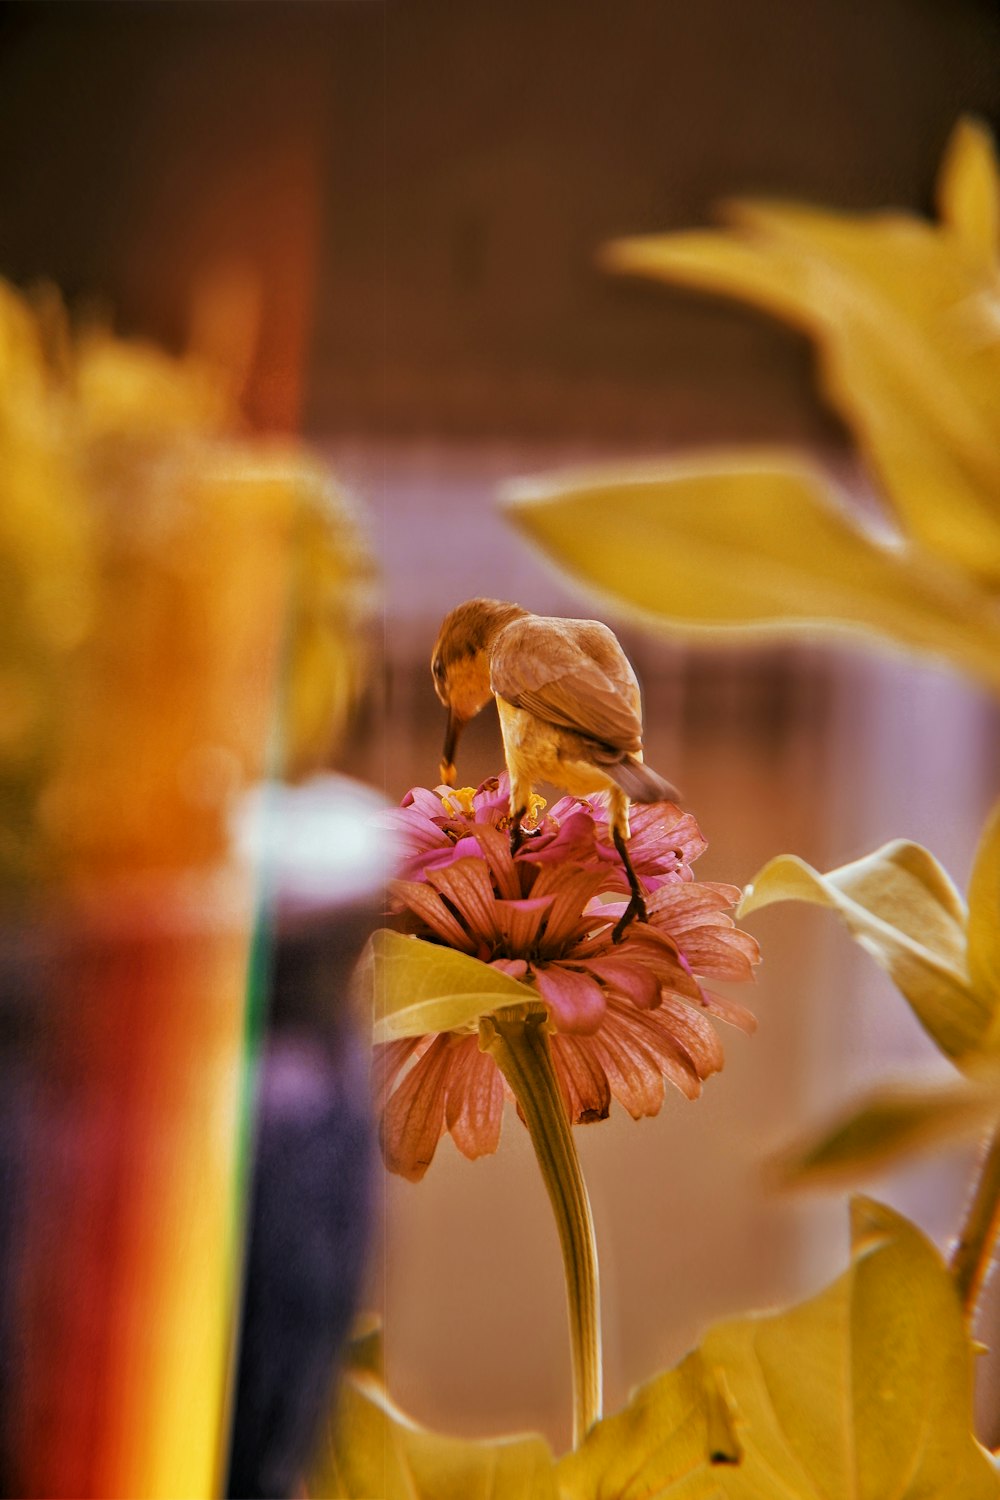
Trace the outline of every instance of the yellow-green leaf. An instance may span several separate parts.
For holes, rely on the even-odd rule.
[[[971,1435],[971,1349],[953,1284],[936,1251],[912,1225],[887,1208],[861,1198],[853,1205],[853,1255],[850,1270],[819,1296],[786,1312],[719,1323],[679,1368],[641,1388],[625,1410],[596,1426],[579,1450],[561,1461],[558,1472],[563,1500],[853,1500],[908,1500],[960,1494],[964,1500],[995,1500],[1000,1483],[989,1457]]]
[[[1000,1024],[1000,801],[993,808],[980,840],[969,885],[968,952],[968,966],[971,980],[977,991],[992,1001],[994,1012],[994,1027],[990,1039],[991,1044],[1000,1045],[997,1029]]]
[[[599,264],[608,271],[647,277],[669,283],[677,282],[705,293],[740,298],[763,310],[792,324],[808,335],[817,332],[817,314],[811,307],[807,277],[799,258],[731,233],[709,230],[688,231],[623,238],[606,244],[599,253]]]
[[[556,562],[618,606],[632,611],[645,623],[666,627],[819,628],[834,626],[870,629],[925,651],[947,653],[998,688],[1000,684],[1000,609],[954,572],[875,537],[833,499],[821,475],[789,452],[751,450],[693,455],[679,461],[607,471],[587,470],[520,481],[506,490],[510,518]]]
[[[743,1450],[736,1439],[734,1421],[719,1382],[696,1350],[674,1370],[658,1376],[635,1392],[624,1410],[599,1422],[577,1451],[566,1456],[559,1464],[560,1495],[566,1500],[694,1500],[711,1500],[724,1494],[719,1477],[727,1460],[743,1458]]]
[[[1000,342],[996,337],[996,262],[968,252],[967,239],[987,232],[970,224],[974,213],[988,219],[989,185],[971,186],[970,150],[961,152],[962,192],[950,204],[966,228],[962,238],[907,214],[849,216],[793,204],[744,201],[727,206],[736,226],[729,231],[672,234],[620,240],[607,247],[602,260],[611,268],[742,299],[806,332],[816,342],[823,392],[851,426],[904,528],[939,556],[995,589],[1000,580]]]
[[[957,124],[949,141],[942,163],[937,186],[938,207],[942,221],[953,229],[960,238],[965,250],[985,267],[995,266],[1000,248],[1000,176],[991,134],[981,122],[964,117]]]
[[[909,1085],[885,1086],[816,1133],[812,1139],[789,1150],[774,1164],[781,1183],[791,1186],[827,1186],[857,1179],[860,1175],[881,1170],[900,1158],[919,1151],[939,1148],[973,1137],[990,1128],[1000,1116],[1000,1091],[996,1077],[992,1082],[913,1086]]]
[[[937,554],[995,586],[1000,578],[1000,454],[996,445],[1000,408],[1000,346],[995,333],[995,271],[976,268],[940,230],[903,213],[854,218],[790,204],[743,202],[732,207],[738,222],[783,263],[797,261],[809,293],[824,392],[852,427],[906,530]]]
[[[357,976],[362,1001],[371,1008],[374,1042],[381,1043],[404,1037],[453,1030],[474,1029],[480,1017],[504,1007],[538,1002],[537,992],[484,963],[458,951],[382,928],[372,936],[360,963]]]
[[[379,1362],[368,1347],[361,1362],[353,1362],[343,1381],[336,1414],[307,1485],[308,1500],[558,1500],[552,1454],[541,1435],[527,1434],[486,1441],[470,1441],[437,1434],[415,1423],[392,1402],[378,1372]]]
[[[782,855],[769,862],[747,888],[739,909],[740,916],[783,900],[799,900],[836,910],[860,945],[889,973],[938,1047],[955,1062],[972,1062],[986,1041],[995,1007],[971,985],[965,961],[965,914],[962,902],[945,871],[927,850],[913,843],[896,841],[857,861],[823,875],[796,856]]]

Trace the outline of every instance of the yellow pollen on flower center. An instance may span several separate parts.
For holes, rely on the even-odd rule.
[[[474,803],[475,789],[471,787],[464,787],[459,789],[455,789],[442,796],[442,803],[449,816],[458,817],[463,814],[471,816],[474,811]]]
[[[528,811],[522,821],[522,826],[527,826],[533,828],[537,825],[541,813],[547,805],[547,800],[538,794],[530,793]]]

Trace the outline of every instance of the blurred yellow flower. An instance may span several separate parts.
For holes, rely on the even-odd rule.
[[[94,873],[211,861],[224,851],[231,796],[266,772],[300,775],[327,764],[362,684],[364,623],[370,608],[374,572],[361,528],[345,497],[314,457],[289,444],[276,446],[245,434],[228,383],[213,365],[94,329],[73,334],[58,295],[48,290],[32,302],[0,281],[0,576],[5,601],[0,636],[0,887],[9,895],[58,868]]]

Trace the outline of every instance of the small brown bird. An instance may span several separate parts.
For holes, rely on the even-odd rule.
[[[449,715],[440,776],[445,785],[454,785],[456,746],[463,727],[494,696],[498,710],[509,777],[513,849],[523,840],[521,820],[530,808],[533,782],[543,780],[574,795],[610,791],[610,828],[629,881],[631,899],[613,934],[618,941],[632,918],[647,919],[642,890],[627,851],[629,802],[679,801],[678,790],[642,762],[641,692],[633,669],[612,631],[599,621],[536,616],[513,603],[478,597],[455,608],[444,620],[430,661],[435,688]]]

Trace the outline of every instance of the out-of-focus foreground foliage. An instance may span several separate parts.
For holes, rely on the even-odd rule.
[[[361,681],[363,621],[368,608],[372,567],[350,506],[315,461],[294,447],[266,445],[245,433],[217,369],[94,329],[74,335],[54,293],[30,301],[4,283],[0,287],[0,661],[0,888],[22,892],[58,869],[115,870],[139,865],[168,867],[219,857],[227,840],[225,814],[234,794],[260,775],[274,719],[273,683],[284,679],[283,743],[267,768],[295,775],[325,764]]]
[[[308,1489],[310,1500],[359,1500],[603,1500],[756,1500],[779,1494],[791,1500],[847,1494],[881,1500],[888,1495],[961,1494],[964,1500],[988,1500],[1000,1491],[993,1462],[971,1435],[971,1349],[950,1279],[934,1248],[906,1220],[871,1200],[857,1199],[852,1210],[852,1260],[849,1270],[816,1298],[783,1312],[716,1324],[677,1368],[640,1387],[623,1411],[598,1423],[579,1449],[556,1462],[537,1435],[474,1443],[440,1436],[417,1425],[391,1403],[382,1380],[377,1341],[370,1335],[358,1345],[337,1418]]]
[[[883,510],[875,519],[848,502],[829,476],[791,450],[721,450],[642,467],[584,471],[519,482],[509,490],[510,517],[561,566],[647,623],[674,629],[867,629],[914,649],[946,656],[1000,692],[1000,177],[989,136],[978,124],[963,120],[955,130],[939,174],[937,223],[901,211],[853,216],[791,203],[743,199],[725,206],[730,227],[620,240],[605,249],[608,268],[743,300],[805,332],[814,344],[821,392],[850,429]]]
[[[373,567],[352,510],[316,460],[292,443],[269,443],[245,429],[227,373],[205,358],[177,358],[96,327],[74,329],[54,292],[27,297],[0,281],[0,898],[3,1006],[0,1255],[4,1294],[0,1317],[5,1385],[0,1462],[10,1493],[188,1495],[216,1493],[228,1432],[230,1368],[242,1247],[253,1054],[264,996],[258,871],[233,838],[243,793],[270,776],[298,776],[327,763],[359,685]]]
[[[940,1051],[966,1075],[964,1082],[945,1085],[886,1087],[830,1126],[784,1163],[785,1175],[796,1181],[828,1179],[883,1165],[902,1154],[982,1130],[1000,1116],[1000,803],[996,805],[981,836],[970,880],[968,907],[935,857],[918,845],[900,840],[824,876],[796,856],[782,854],[769,862],[746,890],[740,909],[741,916],[779,902],[798,901],[827,907],[838,914],[856,941],[886,970]]]

